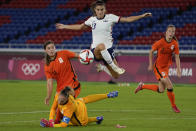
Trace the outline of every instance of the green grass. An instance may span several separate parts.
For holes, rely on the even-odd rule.
[[[101,125],[97,125],[94,123],[90,124],[86,127],[68,127],[69,130],[92,131],[115,131],[117,130],[136,131],[192,131],[196,130],[196,85],[176,84],[174,89],[176,98],[176,103],[182,112],[177,114],[177,113],[172,112],[169,101],[167,97],[166,93],[160,94],[150,91],[144,90],[135,95],[134,91],[137,85],[136,83],[131,83],[129,87],[120,87],[117,85],[110,85],[106,83],[96,82],[82,82],[82,88],[81,93],[79,96],[80,98],[89,94],[104,93],[111,91],[118,90],[119,92],[119,97],[114,99],[108,99],[92,103],[87,104],[88,112],[89,116],[97,116],[104,115],[104,120]],[[66,130],[62,128],[55,129],[53,128],[40,128],[39,123],[40,118],[48,118],[48,112],[50,108],[44,104],[44,99],[46,95],[46,81],[0,81],[0,131],[8,131],[12,130],[17,131],[26,130],[27,131],[35,130],[39,131],[46,130]],[[115,128],[116,124],[124,125],[128,128],[120,129]]]

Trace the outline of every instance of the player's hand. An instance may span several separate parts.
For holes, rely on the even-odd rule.
[[[65,25],[63,24],[58,23],[55,25],[57,29],[64,29],[65,27]]]
[[[45,104],[48,105],[49,105],[50,98],[48,97],[46,97],[45,100]]]
[[[43,118],[40,120],[40,126],[45,127],[54,127],[54,124],[52,120],[52,122],[47,120]]]
[[[153,66],[151,65],[148,66],[148,71],[152,71],[153,70]]]
[[[145,13],[144,12],[143,17],[152,17],[152,13]]]
[[[180,79],[181,77],[181,69],[177,69],[177,75]]]

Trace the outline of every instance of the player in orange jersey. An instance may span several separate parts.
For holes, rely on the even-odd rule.
[[[45,99],[45,104],[49,105],[49,101],[50,101],[52,94],[53,86],[53,82],[54,78],[57,82],[56,95],[66,86],[69,86],[73,88],[75,92],[75,96],[73,97],[77,97],[79,95],[80,91],[80,84],[78,80],[74,70],[71,64],[70,59],[74,58],[78,58],[78,54],[75,53],[67,50],[58,51],[56,52],[55,46],[53,42],[51,41],[47,41],[46,43],[45,41],[44,47],[46,55],[46,63],[44,68],[46,77],[47,79],[47,95]],[[56,121],[57,123],[60,119],[60,115],[59,111],[57,111],[57,116]]]
[[[149,58],[149,65],[148,70],[151,71],[154,69],[154,73],[156,77],[156,78],[159,82],[159,84],[157,85],[144,85],[141,81],[135,91],[135,93],[136,93],[141,90],[144,89],[152,90],[156,92],[163,93],[165,89],[166,87],[167,89],[167,93],[169,100],[170,100],[173,111],[177,113],[180,113],[180,111],[176,106],[175,101],[175,97],[174,95],[172,82],[170,80],[168,76],[169,67],[172,63],[172,56],[173,52],[175,54],[175,58],[177,69],[177,75],[180,79],[181,75],[180,60],[179,55],[179,51],[178,42],[175,36],[175,29],[176,29],[174,25],[168,25],[167,30],[166,28],[165,38],[163,38],[153,44],[151,51],[150,49]],[[157,51],[157,58],[153,66],[153,63],[152,65],[153,54],[154,51]]]

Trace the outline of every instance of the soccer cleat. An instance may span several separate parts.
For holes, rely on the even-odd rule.
[[[118,96],[118,91],[114,91],[112,92],[111,92],[107,94],[108,98],[113,98]]]
[[[96,116],[97,122],[95,123],[100,124],[101,124],[101,123],[103,120],[103,116],[98,116],[97,118]]]
[[[111,68],[117,73],[120,75],[125,73],[125,69],[121,68],[120,69],[118,66]]]
[[[175,106],[172,107],[172,108],[175,113],[180,113],[181,111]]]
[[[142,90],[142,86],[145,84],[142,82],[141,81],[138,85],[138,86],[135,90],[135,95],[138,91]]]
[[[101,66],[103,65],[99,64],[96,64],[96,68],[97,72],[101,72],[102,71]]]

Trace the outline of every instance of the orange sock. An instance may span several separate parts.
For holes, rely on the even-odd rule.
[[[152,85],[154,84],[150,85],[144,85],[143,84],[142,89],[146,89],[151,90],[157,92],[158,92],[158,85]]]
[[[170,91],[167,90],[167,95],[171,103],[172,107],[175,106],[176,106],[175,103],[175,96],[172,89],[172,91],[168,90]]]
[[[107,95],[108,94],[96,94],[92,95],[89,95],[85,97],[82,98],[83,100],[86,104],[89,103],[98,101],[104,99],[108,98]]]
[[[97,121],[96,117],[88,117],[88,123],[95,122]]]

